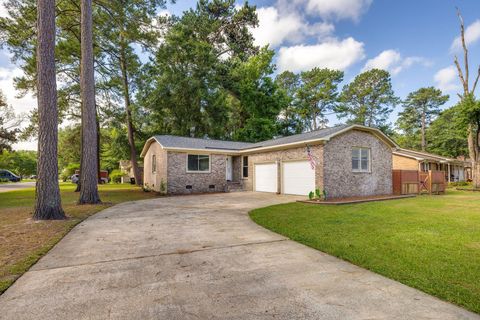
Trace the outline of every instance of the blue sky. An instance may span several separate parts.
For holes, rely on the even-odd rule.
[[[392,80],[395,92],[402,99],[410,92],[424,86],[436,86],[450,95],[451,99],[445,107],[452,105],[457,100],[456,94],[459,90],[459,84],[453,64],[453,55],[459,52],[453,43],[459,32],[459,27],[455,7],[459,7],[462,12],[467,30],[467,38],[471,59],[471,72],[473,78],[479,62],[480,44],[480,1],[476,0],[455,1],[451,0],[405,0],[401,1],[387,0],[259,0],[248,2],[257,6],[261,26],[253,31],[259,45],[268,45],[276,51],[275,62],[278,67],[278,71],[289,70],[297,72],[317,66],[342,69],[345,73],[345,83],[350,81],[363,70],[375,67],[387,69],[392,73]],[[29,111],[35,104],[35,98],[16,99],[11,80],[13,76],[20,74],[19,68],[11,64],[6,53],[0,51],[0,86],[13,106],[19,112]],[[167,6],[168,12],[178,15],[196,4],[193,0],[178,0],[177,4]],[[17,145],[17,148],[34,148],[34,143]],[[393,123],[399,108],[390,116]],[[331,116],[330,125],[339,121]],[[5,13],[0,6],[0,15]]]

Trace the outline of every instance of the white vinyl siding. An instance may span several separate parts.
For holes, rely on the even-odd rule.
[[[368,148],[357,147],[353,147],[352,150],[352,171],[355,172],[370,172],[370,161],[371,163],[370,149]]]

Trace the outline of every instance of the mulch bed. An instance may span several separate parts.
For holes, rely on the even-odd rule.
[[[400,199],[407,198],[415,197],[417,195],[375,195],[377,196],[355,197],[338,198],[323,200],[298,200],[297,202],[307,203],[311,204],[330,205],[335,205],[350,204],[368,202],[380,201]]]

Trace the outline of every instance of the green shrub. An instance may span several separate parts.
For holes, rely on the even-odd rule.
[[[314,195],[315,195],[313,191],[311,191],[308,195],[309,199],[312,200],[314,199]]]
[[[457,182],[450,182],[449,185],[451,187],[457,187],[470,186],[471,184],[470,182],[464,181],[459,181]]]
[[[164,194],[167,192],[166,188],[166,184],[163,179],[162,179],[160,183],[160,191],[163,195]]]
[[[315,191],[316,198],[320,199],[322,198],[322,194],[320,189],[318,188],[316,188]]]
[[[110,174],[110,178],[113,183],[121,183],[121,179],[124,175],[124,174],[121,170],[117,169],[114,169]]]

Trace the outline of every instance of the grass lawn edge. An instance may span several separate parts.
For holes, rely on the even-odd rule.
[[[30,251],[20,259],[16,260],[12,263],[8,264],[0,274],[0,296],[20,278],[25,273],[53,248],[73,229],[79,224],[100,212],[118,204],[135,201],[141,201],[164,196],[154,192],[145,192],[136,186],[130,187],[123,185],[118,185],[116,190],[116,185],[103,185],[99,186],[99,191],[103,202],[96,205],[81,205],[73,204],[68,201],[64,201],[66,191],[71,193],[74,188],[73,185],[61,184],[62,196],[62,205],[67,216],[66,220],[52,220],[35,222],[30,217],[29,219],[32,224],[38,224],[42,223],[46,225],[55,223],[59,223],[63,224],[60,230],[49,238],[40,247]],[[17,190],[0,193],[0,198],[10,196],[13,198],[20,197],[23,201],[26,193],[29,201],[34,201],[34,194],[35,188],[27,188],[22,190]],[[13,200],[2,209],[15,209],[17,204],[22,202]],[[19,207],[25,215],[26,211],[30,216],[34,208],[30,206]],[[119,192],[124,192],[115,196],[115,201],[110,201],[109,192]],[[76,213],[71,216],[72,207],[74,211],[81,210],[81,214]],[[78,193],[69,194],[76,199],[78,197]],[[64,187],[68,189],[67,191],[63,190]],[[2,276],[6,271],[6,275]]]
[[[293,203],[281,204],[254,209],[249,212],[249,216],[252,221],[258,225],[268,230],[283,236],[291,240],[311,248],[332,256],[385,277],[403,284],[407,286],[418,290],[435,297],[441,300],[466,309],[478,314],[480,313],[480,303],[478,298],[480,295],[477,294],[477,302],[473,301],[465,302],[462,297],[452,298],[452,295],[439,293],[438,289],[434,286],[430,287],[418,282],[415,278],[408,278],[391,273],[388,269],[384,269],[367,262],[362,263],[357,259],[352,259],[352,255],[340,252],[335,248],[325,246],[321,247],[314,240],[308,238],[308,236],[303,237],[298,231],[293,233],[283,232],[279,231],[282,227],[272,227],[273,222],[270,226],[262,221],[261,214],[262,210],[276,208],[280,208]],[[312,206],[308,204],[296,203],[297,204],[312,207],[318,210],[329,208],[340,210],[345,206],[327,206],[329,207],[319,206]],[[370,203],[361,203],[357,204],[344,205],[350,207],[353,206],[367,205]],[[393,201],[405,201],[403,199]],[[460,274],[463,270],[459,270]],[[376,204],[381,203],[376,201]]]

